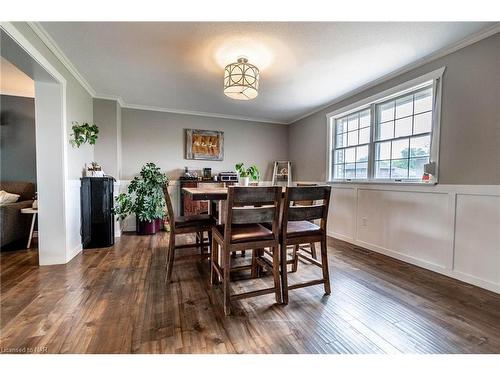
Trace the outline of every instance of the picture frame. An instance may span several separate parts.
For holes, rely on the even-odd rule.
[[[219,131],[196,129],[185,129],[186,150],[185,154],[185,158],[191,160],[203,160],[222,161],[224,157],[224,131]]]

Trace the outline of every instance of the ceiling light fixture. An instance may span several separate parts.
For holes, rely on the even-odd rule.
[[[232,99],[243,100],[250,100],[258,96],[259,74],[259,69],[255,66],[248,63],[248,59],[244,57],[240,57],[237,61],[238,62],[227,65],[224,72],[224,94]]]

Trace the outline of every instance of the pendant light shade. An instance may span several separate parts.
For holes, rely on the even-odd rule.
[[[248,63],[248,59],[244,58],[239,58],[236,63],[229,64],[225,67],[224,78],[224,94],[232,99],[243,100],[250,100],[258,96],[259,74],[259,69],[253,65]]]

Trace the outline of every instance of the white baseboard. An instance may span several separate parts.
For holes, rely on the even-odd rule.
[[[83,248],[81,244],[80,244],[74,248],[73,249],[67,257],[67,263],[69,262],[76,256],[82,252]]]

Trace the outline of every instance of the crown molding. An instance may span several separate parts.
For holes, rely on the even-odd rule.
[[[94,96],[95,99],[112,100],[117,101],[122,108],[128,107],[127,106],[122,97],[118,96],[110,95],[98,94]]]
[[[122,106],[124,108],[140,110],[151,111],[164,112],[168,113],[177,114],[199,116],[217,118],[237,120],[246,121],[266,123],[270,124],[274,124],[287,125],[287,122],[281,122],[274,120],[241,116],[233,115],[229,115],[216,113],[196,111],[183,110],[160,107],[141,105],[126,104]]]
[[[68,58],[53,39],[38,22],[27,22],[27,23],[33,31],[43,42],[47,47],[60,61],[89,94],[90,96],[95,97],[96,93],[95,91],[85,78],[83,77],[77,69],[71,62]]]
[[[488,37],[500,32],[500,23],[497,23],[483,30],[473,34],[447,47],[441,49],[401,68],[346,93],[322,106],[315,109],[300,116],[294,120],[286,123],[290,125],[314,114],[326,109],[331,106],[363,92],[367,90],[390,80],[419,67],[464,48]]]
[[[500,32],[500,22],[467,37],[447,47],[443,48],[401,68],[346,93],[329,102],[290,121],[280,121],[265,119],[206,112],[185,110],[151,106],[131,104],[127,104],[120,96],[98,94],[65,55],[53,39],[38,22],[26,22],[36,34],[74,77],[86,90],[93,98],[112,100],[116,100],[122,108],[126,108],[151,111],[165,112],[170,113],[219,118],[247,121],[277,124],[283,124],[290,125],[321,111],[331,106],[403,74],[445,56],[464,48],[481,40]]]

